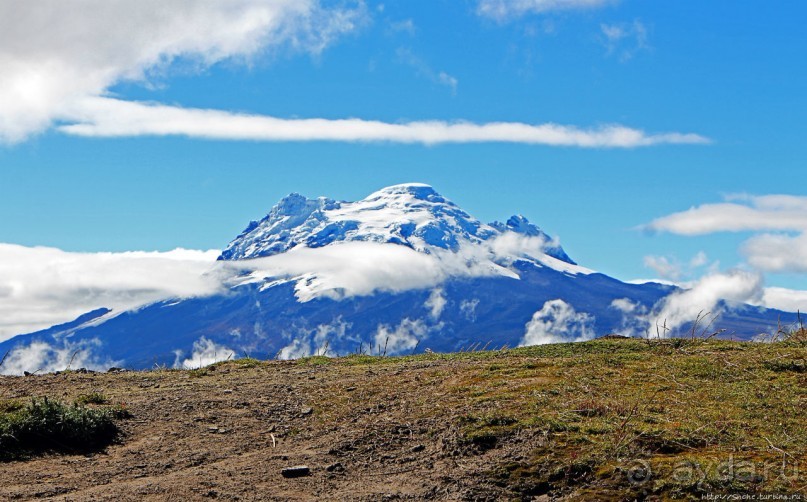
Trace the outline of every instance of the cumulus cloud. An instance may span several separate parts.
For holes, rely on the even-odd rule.
[[[591,339],[595,336],[594,325],[595,318],[588,313],[578,312],[571,305],[560,299],[556,299],[545,302],[541,309],[534,313],[531,320],[526,324],[526,332],[519,346],[523,346],[567,342],[585,341]]]
[[[86,368],[93,370],[105,370],[117,364],[110,360],[102,360],[93,354],[94,349],[100,346],[100,340],[91,340],[77,343],[66,342],[62,345],[54,344],[38,341],[25,346],[18,347],[9,352],[0,366],[0,374],[11,375],[22,375],[25,371],[33,373],[38,372],[44,373],[72,369]]]
[[[319,53],[337,37],[354,29],[364,15],[362,6],[351,8],[323,8],[317,0],[239,0],[228,2],[186,0],[146,0],[130,1],[84,0],[80,2],[65,2],[58,0],[44,0],[35,2],[0,1],[0,118],[0,141],[13,142],[46,129],[55,120],[70,120],[76,106],[88,97],[103,95],[110,86],[122,81],[143,81],[158,75],[177,59],[184,59],[201,68],[226,60],[248,61],[268,49],[285,47],[293,50]]]
[[[399,325],[393,328],[387,325],[380,325],[374,337],[375,346],[375,350],[383,354],[392,355],[415,349],[426,336],[429,332],[429,328],[423,320],[419,319],[413,320],[405,317]]]
[[[530,14],[540,14],[558,11],[600,8],[616,2],[616,0],[479,0],[477,6],[477,15],[494,19],[500,22]]]
[[[443,294],[443,288],[434,288],[431,292],[424,305],[430,311],[429,314],[431,318],[435,320],[439,318],[447,302],[446,298]]]
[[[763,277],[757,272],[736,269],[723,273],[711,273],[701,278],[689,288],[676,291],[659,301],[647,318],[651,331],[656,326],[665,326],[670,331],[658,333],[661,337],[675,335],[675,330],[694,321],[700,316],[708,314],[712,317],[718,317],[726,306],[747,303],[760,303],[764,295]]]
[[[224,361],[236,357],[235,351],[223,345],[218,344],[204,337],[202,337],[193,343],[192,354],[187,358],[180,361],[183,351],[177,351],[176,356],[175,367],[185,369],[195,369],[210,365],[220,361]]]
[[[165,136],[184,136],[194,138],[228,140],[285,141],[390,142],[411,144],[416,143],[425,144],[499,142],[589,148],[628,148],[645,147],[663,144],[706,144],[710,140],[700,135],[688,133],[662,133],[654,134],[619,125],[607,125],[587,129],[551,123],[535,124],[512,122],[473,123],[469,122],[426,121],[395,123],[354,118],[342,119],[289,119],[263,115],[241,114],[217,110],[188,108],[99,97],[84,99],[71,110],[71,123],[59,126],[59,130],[67,134],[92,137]]]
[[[0,342],[14,335],[33,331],[71,320],[91,310],[102,307],[120,310],[132,308],[160,299],[212,294],[221,288],[218,277],[206,274],[218,255],[217,251],[195,251],[180,249],[167,252],[75,253],[52,248],[0,244]]]

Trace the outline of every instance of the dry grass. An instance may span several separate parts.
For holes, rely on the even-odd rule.
[[[45,389],[89,394],[98,387],[111,396],[126,396],[136,420],[127,422],[127,436],[144,442],[158,434],[177,434],[175,442],[186,446],[153,453],[155,465],[183,465],[178,451],[193,451],[239,466],[228,447],[244,454],[244,465],[215,481],[223,494],[264,481],[254,472],[274,472],[280,454],[293,459],[316,450],[321,465],[309,481],[272,479],[277,489],[341,499],[363,486],[371,500],[376,489],[418,495],[453,493],[455,498],[526,499],[542,494],[574,500],[679,499],[719,493],[785,493],[807,495],[807,348],[795,337],[774,344],[702,340],[677,347],[669,342],[658,345],[635,339],[615,339],[504,350],[378,358],[362,354],[340,358],[316,356],[293,362],[234,360],[193,371],[129,372],[120,374],[40,376],[6,380],[16,394]],[[220,424],[226,424],[227,434],[198,433],[184,410],[198,408],[205,402]],[[107,458],[124,491],[134,459],[112,446]],[[206,479],[194,470],[182,490],[204,490],[192,480]],[[328,474],[324,467],[337,460],[347,469],[342,475]],[[171,466],[159,493],[179,490],[172,482]],[[395,473],[395,485],[380,482]],[[100,468],[97,475],[106,480],[107,471]]]

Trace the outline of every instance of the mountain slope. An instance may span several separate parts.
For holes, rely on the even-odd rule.
[[[521,215],[500,223],[483,224],[425,184],[405,184],[384,188],[355,203],[324,198],[308,199],[295,193],[284,198],[261,221],[253,222],[225,248],[209,275],[222,283],[219,293],[208,296],[161,301],[129,312],[98,312],[81,321],[0,342],[0,353],[10,352],[1,371],[16,373],[64,367],[70,359],[75,366],[102,367],[116,365],[142,368],[154,365],[199,366],[220,359],[245,355],[288,358],[320,353],[334,355],[358,352],[397,354],[424,351],[454,351],[473,346],[497,347],[584,340],[607,333],[643,334],[652,327],[652,314],[669,295],[680,294],[676,288],[657,284],[627,284],[576,264],[557,242]],[[790,322],[787,313],[723,304],[720,324],[729,335],[747,338],[775,327],[778,321]]]

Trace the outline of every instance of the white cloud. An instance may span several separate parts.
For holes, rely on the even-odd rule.
[[[298,338],[292,340],[289,344],[280,350],[277,356],[278,359],[283,360],[297,359],[310,356],[313,352],[310,344],[305,340]]]
[[[588,9],[598,8],[615,3],[615,0],[479,0],[477,6],[477,14],[500,21],[504,21],[530,14],[539,14],[557,11]]]
[[[778,287],[768,287],[764,289],[761,301],[752,302],[752,303],[766,307],[780,310],[788,312],[800,312],[804,314],[807,310],[807,291],[801,290],[795,290]]]
[[[638,19],[630,23],[607,24],[603,22],[600,26],[602,37],[602,42],[609,56],[612,55],[616,56],[623,62],[630,60],[639,52],[650,48],[648,44],[648,28]]]
[[[628,298],[620,298],[612,301],[609,307],[619,311],[622,315],[621,324],[616,333],[626,336],[646,336],[648,325],[647,314],[649,309],[643,305]]]
[[[644,267],[650,268],[655,271],[658,276],[663,279],[675,281],[679,280],[682,274],[681,265],[676,259],[663,256],[644,256]]]
[[[381,354],[392,355],[415,349],[426,336],[429,332],[429,328],[424,321],[419,319],[413,320],[405,317],[398,326],[393,329],[386,325],[380,325],[374,338],[375,346],[373,349]]]
[[[719,232],[764,232],[777,231],[782,233],[764,233],[753,236],[741,245],[741,252],[751,266],[766,272],[786,272],[807,273],[807,196],[773,195],[756,196],[740,194],[728,196],[725,203],[706,204],[656,219],[642,228],[647,230],[668,232],[688,236],[709,234]]]
[[[315,329],[298,328],[289,332],[284,332],[283,336],[290,340],[289,344],[282,348],[278,354],[278,358],[283,360],[296,359],[313,355],[340,355],[334,353],[330,342],[341,342],[345,340],[353,341],[359,344],[362,340],[357,336],[350,336],[347,331],[352,327],[352,323],[344,321],[340,315],[330,323],[318,325]]]
[[[522,346],[579,341],[592,339],[595,335],[593,326],[595,318],[588,313],[578,312],[571,305],[560,299],[556,299],[545,302],[542,308],[534,313],[531,320],[526,324],[526,332],[520,344]]]
[[[784,195],[753,196],[747,195],[734,195],[727,198],[728,202],[721,203],[705,204],[680,212],[659,218],[642,227],[647,230],[667,232],[683,235],[701,235],[720,232],[763,231],[797,231],[802,232],[807,230],[807,197]]]
[[[610,307],[616,309],[625,314],[633,314],[640,310],[641,306],[628,298],[619,298],[621,299],[616,299],[611,302]]]
[[[245,62],[267,50],[283,48],[317,54],[339,36],[356,28],[366,14],[362,3],[353,8],[323,8],[317,0],[236,0],[232,1],[194,0],[83,0],[77,3],[58,0],[40,0],[33,2],[1,0],[0,8],[0,142],[15,142],[48,128],[54,120],[71,120],[70,109],[85,98],[101,96],[113,85],[122,81],[144,81],[162,72],[175,60],[182,59],[203,68],[225,60],[238,60]]]
[[[446,298],[443,294],[443,288],[435,288],[431,291],[430,295],[424,305],[426,308],[430,309],[430,317],[435,320],[439,318],[447,302]]]
[[[219,251],[196,251],[179,249],[167,252],[75,253],[52,248],[0,244],[0,342],[15,335],[42,329],[71,320],[91,310],[102,307],[122,311],[167,298],[211,295],[246,281],[294,281],[297,296],[302,302],[321,297],[338,299],[352,296],[369,295],[375,292],[435,288],[451,276],[471,277],[498,276],[519,278],[508,266],[515,257],[542,256],[540,242],[506,234],[501,242],[496,239],[477,245],[463,246],[458,253],[440,249],[430,254],[420,253],[404,246],[366,242],[339,243],[319,248],[300,248],[276,256],[238,262],[216,262]],[[571,273],[591,273],[586,268],[575,267],[543,255],[543,264]],[[437,314],[442,308],[436,296],[428,306]]]
[[[417,30],[416,26],[414,22],[411,18],[408,18],[403,20],[397,21],[393,21],[389,23],[389,30],[394,33],[400,32],[404,32],[410,35],[410,36],[414,36]]]
[[[424,60],[420,57],[414,54],[410,49],[404,48],[399,48],[396,52],[398,61],[413,68],[417,75],[449,88],[453,94],[456,94],[458,83],[458,79],[443,71],[436,71]]]
[[[45,247],[27,247],[0,243],[0,342],[16,334],[33,331],[71,320],[93,309],[105,307],[117,310],[128,309],[164,298],[203,295],[217,291],[220,286],[219,278],[204,273],[210,269],[219,251],[194,251],[179,249],[167,252],[75,253]]]
[[[658,277],[664,280],[676,282],[690,277],[697,272],[702,267],[708,263],[708,256],[703,251],[699,251],[696,255],[691,258],[688,263],[683,263],[675,257],[649,255],[644,257],[644,266],[655,271]],[[716,262],[711,265],[712,272],[716,270],[720,263]]]
[[[807,273],[807,233],[803,233],[797,236],[793,236],[781,234],[769,234],[757,235],[747,240],[741,247],[741,251],[750,265],[767,272],[788,272]]]
[[[92,370],[105,370],[117,364],[113,361],[99,359],[93,355],[93,349],[101,344],[97,339],[78,343],[65,342],[61,347],[43,342],[34,342],[26,346],[18,347],[8,353],[0,368],[0,374],[11,375],[21,375],[26,371],[33,373],[37,372],[44,373],[69,369],[86,368]]]
[[[665,332],[659,331],[659,335],[663,337],[676,335],[675,330],[696,320],[698,316],[709,315],[709,318],[717,317],[722,314],[722,301],[729,304],[754,303],[759,304],[763,297],[763,278],[759,273],[736,269],[723,273],[712,273],[705,276],[700,279],[688,289],[683,289],[673,293],[659,301],[647,318],[647,324],[652,331],[657,326],[665,326],[671,331]]]
[[[84,99],[71,113],[74,123],[60,126],[59,130],[67,134],[94,137],[162,136],[185,136],[194,138],[226,140],[285,141],[387,142],[425,144],[498,142],[593,148],[632,148],[666,144],[705,144],[710,140],[695,134],[671,133],[651,134],[619,125],[608,125],[590,129],[586,129],[549,123],[536,125],[508,122],[483,123],[432,121],[393,123],[352,118],[348,119],[287,119],[261,115],[239,114],[216,110],[184,108],[165,105],[123,101],[109,98]]]
[[[295,119],[119,100],[110,95],[110,87],[127,80],[152,84],[179,62],[186,70],[200,70],[224,61],[249,64],[268,52],[287,51],[319,53],[341,36],[354,31],[368,19],[369,13],[362,0],[324,7],[319,0],[235,0],[227,2],[208,0],[103,0],[19,2],[0,0],[0,143],[16,143],[56,125],[65,134],[96,137],[181,135],[194,138],[272,141],[378,141],[427,144],[481,142],[503,142],[596,148],[629,148],[662,144],[708,143],[707,139],[696,134],[672,133],[650,134],[620,125],[585,128],[552,124],[442,122],[438,121],[394,123],[357,119]],[[602,5],[603,0],[540,0],[509,2],[481,1],[479,11],[495,17],[506,12],[520,13]],[[446,71],[436,71],[410,53],[402,58],[421,74],[455,93],[460,81]],[[399,29],[414,29],[414,24],[405,20]]]
[[[708,256],[704,251],[700,251],[690,260],[689,265],[692,268],[697,268],[706,265],[708,262]]]
[[[185,359],[180,362],[181,355],[181,351],[177,351],[177,357],[174,365],[176,368],[189,369],[195,369],[210,365],[220,361],[223,361],[235,358],[236,354],[233,350],[223,345],[220,345],[204,337],[202,337],[193,343],[192,353],[190,357]]]
[[[500,237],[477,244],[466,243],[456,251],[432,249],[426,254],[401,245],[371,242],[340,242],[317,248],[298,247],[284,253],[268,257],[234,262],[219,263],[243,282],[258,282],[284,280],[294,281],[297,298],[303,302],[322,297],[337,299],[353,296],[370,295],[377,291],[399,292],[408,290],[433,288],[440,285],[449,277],[477,277],[500,276],[518,279],[518,274],[509,266],[517,259],[531,259],[541,265],[571,274],[591,274],[591,270],[564,262],[543,254],[539,239],[506,232]]]
[[[476,309],[480,303],[479,299],[475,298],[470,300],[463,300],[460,305],[460,311],[467,320],[474,321],[476,320]]]

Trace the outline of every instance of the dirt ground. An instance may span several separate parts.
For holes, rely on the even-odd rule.
[[[68,400],[89,392],[102,392],[113,404],[124,403],[133,416],[119,422],[123,433],[117,443],[98,453],[76,455],[52,454],[23,461],[0,463],[0,499],[21,500],[44,498],[56,500],[358,500],[500,500],[515,495],[489,482],[483,473],[498,460],[528,450],[534,438],[524,437],[510,445],[479,452],[460,445],[454,416],[463,413],[462,401],[440,399],[452,374],[475,362],[447,361],[376,365],[306,364],[273,361],[251,367],[233,362],[197,371],[168,371],[41,375],[22,377],[0,377],[0,393],[4,399],[47,395]],[[281,470],[300,465],[309,466],[310,475],[286,479]]]
[[[102,451],[49,453],[20,460],[0,462],[0,500],[348,500],[702,500],[708,495],[786,495],[807,499],[807,347],[802,343],[755,344],[713,340],[659,341],[601,339],[578,344],[555,344],[499,351],[388,357],[308,358],[292,362],[239,359],[196,370],[98,373],[78,372],[0,378],[0,401],[13,403],[44,395],[68,403],[90,394],[107,403],[87,406],[125,407],[131,417],[116,419],[121,431],[116,441]],[[284,469],[307,466],[300,477],[284,477]]]

